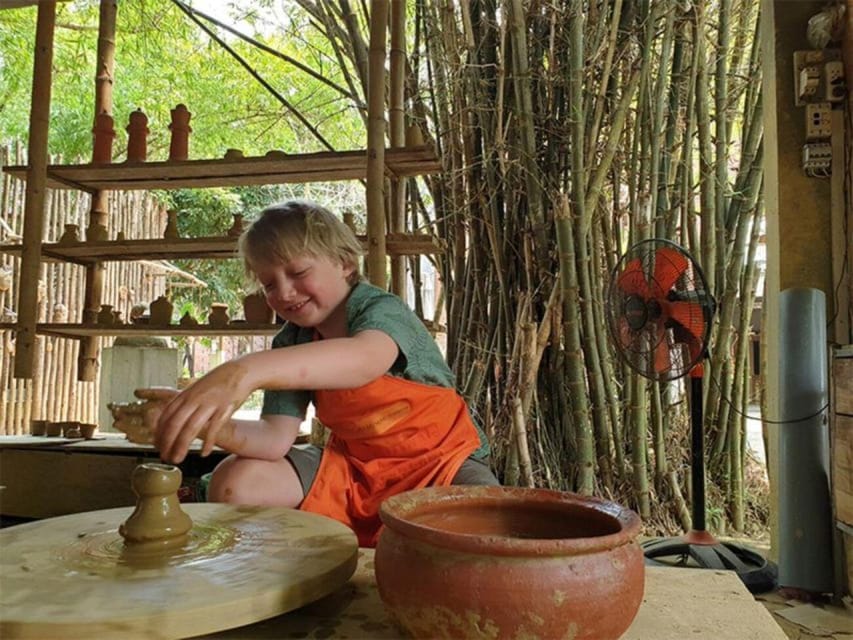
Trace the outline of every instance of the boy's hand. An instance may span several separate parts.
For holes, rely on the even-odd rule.
[[[179,464],[185,457],[192,441],[197,437],[203,437],[202,456],[207,456],[213,449],[224,427],[231,426],[231,416],[253,390],[248,381],[248,370],[238,359],[221,365],[193,383],[170,401],[161,411],[155,432],[155,443],[163,460]]]

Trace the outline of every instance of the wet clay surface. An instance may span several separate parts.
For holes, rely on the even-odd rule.
[[[249,624],[313,602],[343,585],[355,569],[357,550],[355,535],[341,524],[321,516],[283,508],[240,507],[221,504],[184,504],[194,526],[181,545],[161,553],[139,553],[125,544],[117,528],[129,518],[132,509],[120,508],[54,518],[0,530],[0,577],[0,637],[139,637],[154,638],[183,637]]]

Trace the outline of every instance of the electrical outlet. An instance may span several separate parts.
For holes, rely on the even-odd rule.
[[[843,101],[846,91],[844,71],[844,66],[842,60],[832,60],[825,63],[824,68],[824,76],[825,100],[832,102],[839,102]]]
[[[831,88],[837,84],[839,75],[843,79],[843,66],[839,72],[839,67],[833,63],[841,61],[841,53],[839,49],[822,49],[794,51],[793,58],[794,102],[796,106],[803,106],[810,103],[827,101],[836,102],[844,98],[843,88],[840,93],[841,98],[833,97],[840,92]]]
[[[811,103],[806,105],[806,134],[805,136],[807,141],[822,140],[832,137],[831,114],[831,103],[825,102]]]

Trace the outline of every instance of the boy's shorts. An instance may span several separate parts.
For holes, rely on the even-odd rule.
[[[303,495],[307,495],[318,471],[323,449],[312,445],[294,445],[285,457],[294,468],[300,480],[303,491]],[[452,482],[453,485],[499,485],[499,482],[488,465],[488,460],[480,460],[468,457],[463,463]]]

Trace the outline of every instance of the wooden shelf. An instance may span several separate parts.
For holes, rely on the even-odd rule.
[[[253,324],[237,321],[223,327],[213,327],[209,325],[200,325],[193,327],[188,327],[175,324],[164,326],[136,325],[137,324],[104,325],[45,323],[39,323],[36,327],[37,334],[73,338],[80,338],[98,336],[142,337],[147,336],[245,336],[274,335],[281,330],[282,325],[270,324]],[[14,323],[0,323],[0,330],[16,330],[18,326]]]
[[[61,165],[49,165],[47,169],[47,187],[59,189],[73,188],[91,193],[101,190],[129,190],[195,188],[317,182],[366,179],[367,150],[349,151],[286,155],[279,157],[262,156],[233,159],[213,159],[132,163]],[[393,177],[410,177],[441,172],[442,166],[431,146],[385,149],[385,163],[387,172]],[[26,180],[28,167],[24,165],[3,167],[7,173],[22,180]]]
[[[83,242],[72,244],[42,244],[42,258],[46,261],[62,261],[85,265],[103,261],[116,261],[190,259],[227,259],[236,257],[236,238],[228,236],[200,238],[185,238],[172,240],[158,239],[140,239],[116,241]],[[443,249],[432,236],[424,234],[386,234],[386,250],[389,255],[418,255],[442,253]],[[0,252],[20,256],[23,249],[21,244],[0,245]],[[366,236],[358,235],[366,250]]]

